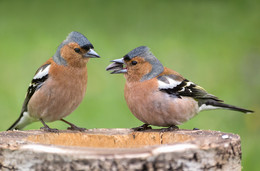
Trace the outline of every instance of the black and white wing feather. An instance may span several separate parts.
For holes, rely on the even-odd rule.
[[[29,116],[27,106],[29,101],[33,95],[44,83],[48,78],[49,74],[49,69],[51,65],[52,64],[46,64],[42,66],[36,71],[36,72],[28,88],[27,92],[26,97],[23,104],[20,116],[19,117],[15,122],[8,130],[18,129],[22,129],[24,127],[28,124],[34,121],[34,119]]]
[[[180,98],[183,96],[186,96],[191,97],[198,100],[199,99],[211,99],[222,102],[222,100],[219,100],[217,97],[206,92],[206,90],[190,81],[186,79],[179,81],[173,78],[177,77],[173,75],[166,75],[164,76],[159,76],[158,78],[159,88],[160,90],[169,94],[174,95]]]
[[[205,110],[222,108],[234,110],[246,113],[252,113],[253,111],[241,108],[223,103],[224,102],[215,96],[206,92],[206,90],[190,81],[186,79],[182,80],[178,79],[176,75],[164,75],[158,77],[159,90],[177,98],[188,97],[194,98],[198,103],[199,107],[199,111]]]

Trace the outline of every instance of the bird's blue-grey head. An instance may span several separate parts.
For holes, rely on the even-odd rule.
[[[89,51],[90,52],[86,53],[86,57],[99,57],[99,55],[92,49],[94,48],[90,41],[82,34],[78,32],[74,31],[67,36],[67,37],[59,46],[54,56],[53,55],[53,59],[57,64],[62,65],[67,65],[66,61],[65,60],[61,55],[60,51],[63,46],[73,42],[77,43],[80,47],[84,49],[89,50]]]
[[[138,56],[144,58],[146,62],[147,60],[152,66],[152,70],[147,74],[142,77],[141,81],[143,81],[151,79],[157,76],[161,73],[163,72],[164,68],[163,66],[157,58],[155,57],[147,46],[141,46],[139,47],[138,47],[129,52],[128,54],[124,56],[124,60],[130,60],[135,57]]]
[[[140,57],[144,58],[144,60],[149,62],[152,66],[152,70],[147,74],[142,77],[141,81],[143,81],[151,79],[157,76],[161,73],[163,72],[164,68],[163,66],[157,58],[155,57],[147,46],[141,46],[134,49],[124,56],[123,58],[114,60],[111,62],[115,62],[111,64],[105,69],[109,70],[113,70],[112,74],[117,73],[126,73],[127,71],[127,69],[123,68],[124,61],[127,61],[132,59],[137,56]],[[121,71],[120,69],[121,67]]]

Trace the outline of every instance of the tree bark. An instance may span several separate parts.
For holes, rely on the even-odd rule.
[[[213,170],[227,170],[225,171],[241,170],[241,153],[240,136],[233,134],[214,131],[198,130],[180,130],[168,132],[160,132],[160,130],[150,130],[142,132],[134,132],[129,129],[92,129],[84,132],[62,131],[58,133],[50,133],[39,130],[25,131],[9,131],[0,133],[0,166],[1,170],[60,170],[64,171],[69,170],[147,170],[173,170],[184,171]]]

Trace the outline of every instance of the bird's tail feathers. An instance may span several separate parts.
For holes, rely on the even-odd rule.
[[[255,111],[245,109],[243,108],[238,107],[231,105],[216,101],[212,100],[208,100],[199,107],[199,111],[205,110],[216,109],[226,109],[242,112],[247,114],[252,113]]]
[[[29,124],[35,121],[35,119],[34,119],[31,117],[30,117],[28,112],[24,111],[25,112],[22,112],[20,116],[7,130],[7,131],[10,130],[20,130],[22,129]]]

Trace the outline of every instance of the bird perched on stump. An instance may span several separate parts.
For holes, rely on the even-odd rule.
[[[46,131],[56,132],[58,129],[52,129],[47,126],[45,122],[50,122],[60,120],[70,125],[69,129],[82,131],[86,129],[80,128],[69,122],[63,119],[65,117],[74,111],[82,101],[86,91],[87,81],[87,69],[86,65],[90,58],[98,58],[100,57],[94,50],[93,46],[85,36],[78,32],[71,32],[63,42],[59,46],[54,56],[45,62],[36,72],[29,86],[26,97],[23,104],[20,116],[8,130],[22,129],[29,124],[36,121],[41,121],[44,126],[43,129]]]
[[[212,109],[228,109],[250,114],[253,111],[226,104],[215,96],[206,92],[206,90],[190,81],[186,79],[176,71],[164,67],[156,57],[150,52],[149,48],[145,46],[141,46],[136,48],[120,59],[113,60],[111,64],[105,70],[111,70],[113,74],[123,73],[126,79],[126,82],[124,92],[125,99],[130,110],[137,118],[145,124],[133,129],[138,131],[152,128],[149,125],[169,127],[163,130],[171,130],[179,128],[175,125],[179,125],[187,121],[196,115],[200,111]]]

